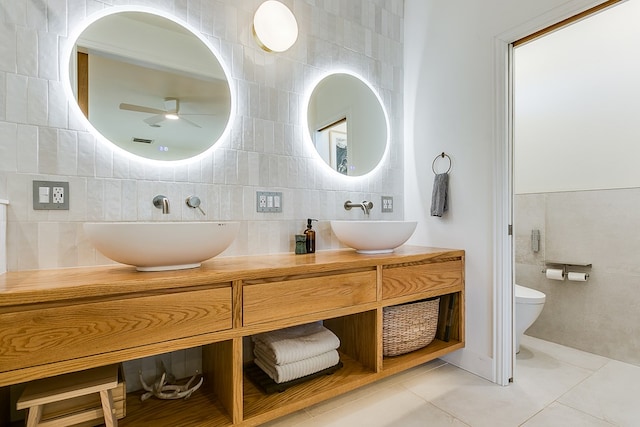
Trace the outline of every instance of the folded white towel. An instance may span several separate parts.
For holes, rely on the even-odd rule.
[[[276,365],[281,365],[302,360],[325,353],[331,350],[336,350],[340,345],[340,341],[336,335],[319,323],[311,323],[255,335],[252,337],[256,348],[260,348],[264,361]]]
[[[339,364],[339,355],[336,349],[307,359],[282,365],[273,365],[258,357],[254,359],[255,364],[259,367],[271,378],[277,383],[282,383],[306,376]]]

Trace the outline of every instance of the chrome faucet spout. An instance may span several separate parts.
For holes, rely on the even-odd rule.
[[[365,215],[369,215],[370,211],[373,207],[373,202],[369,201],[364,201],[360,203],[354,203],[349,200],[347,200],[344,204],[345,211],[346,210],[351,210],[351,208],[357,207],[362,209],[365,214]]]
[[[153,203],[156,208],[161,209],[163,214],[169,214],[170,212],[169,204],[169,200],[166,196],[162,195],[158,195],[153,198]]]

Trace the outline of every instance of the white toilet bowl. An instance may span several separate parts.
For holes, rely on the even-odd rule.
[[[516,304],[515,311],[515,329],[516,353],[520,352],[520,338],[524,333],[536,320],[541,312],[545,303],[546,295],[539,291],[515,284],[515,300]]]

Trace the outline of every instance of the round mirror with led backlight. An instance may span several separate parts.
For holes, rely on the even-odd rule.
[[[307,121],[310,138],[317,153],[330,168],[337,173],[347,176],[360,176],[368,174],[378,166],[384,157],[388,146],[389,134],[388,120],[380,99],[369,84],[356,75],[341,72],[325,76],[315,86],[309,98],[307,109]]]
[[[229,131],[232,119],[233,101],[228,74],[219,58],[206,40],[172,18],[148,9],[119,10],[114,8],[91,18],[72,40],[68,55],[69,89],[72,93],[82,114],[101,136],[126,152],[147,159],[170,161],[190,159],[206,152]]]

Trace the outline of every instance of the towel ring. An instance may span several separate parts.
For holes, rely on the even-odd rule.
[[[434,159],[432,163],[432,169],[433,173],[437,175],[438,174],[435,169],[435,165],[438,159],[441,158],[447,158],[449,162],[449,166],[445,173],[449,173],[451,169],[452,165],[452,161],[450,156],[444,152],[440,153],[442,154],[437,155]]]

